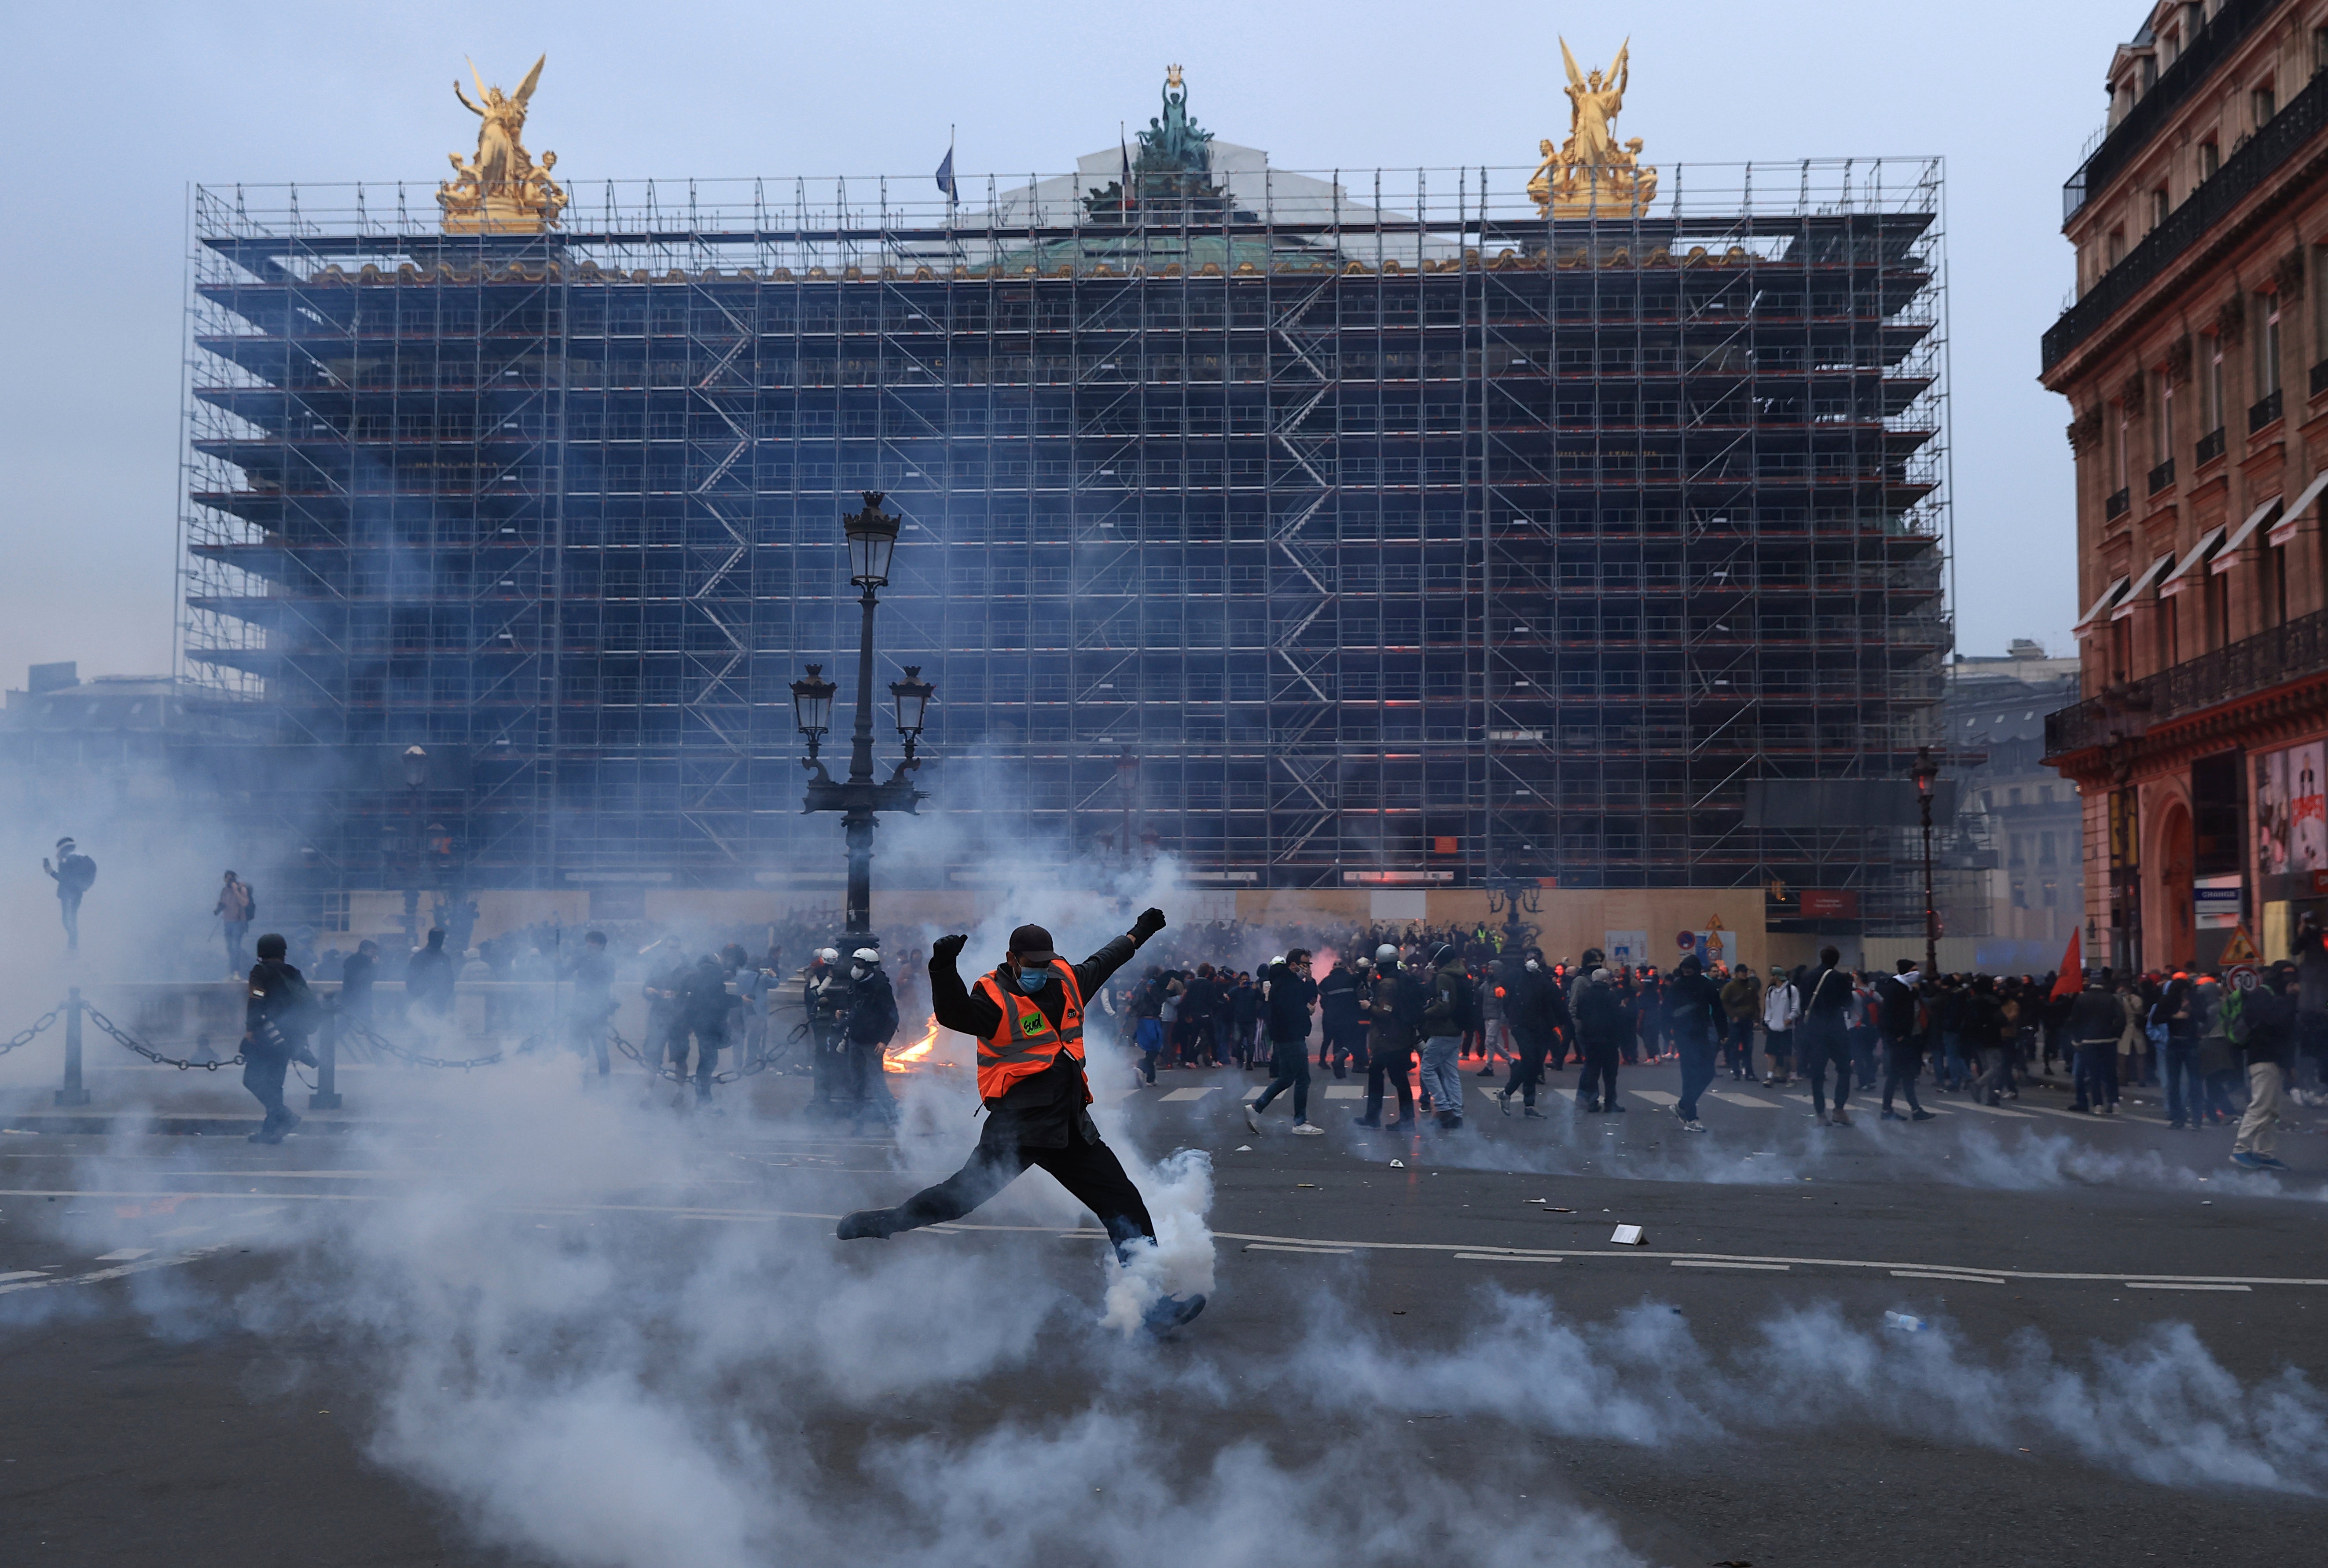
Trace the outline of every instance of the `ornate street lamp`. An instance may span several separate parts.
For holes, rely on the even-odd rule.
[[[1937,975],[1938,917],[1934,894],[1933,825],[1933,805],[1936,784],[1939,776],[1939,765],[1931,746],[1919,747],[1912,775],[1918,791],[1920,816],[1926,947],[1924,974],[1928,980]]]
[[[818,759],[822,738],[829,731],[830,711],[838,686],[821,677],[821,665],[812,663],[806,666],[806,677],[790,684],[794,705],[797,728],[808,742],[810,761]]]
[[[915,750],[934,687],[919,678],[919,667],[907,667],[905,679],[890,685],[906,756],[887,781],[875,780],[873,757],[874,621],[878,588],[886,585],[902,519],[881,511],[883,492],[862,492],[863,509],[843,518],[842,527],[850,554],[852,584],[861,588],[860,648],[849,776],[845,781],[832,781],[818,756],[838,687],[822,678],[820,666],[809,665],[807,677],[792,685],[797,724],[810,746],[803,765],[811,775],[803,798],[803,810],[842,812],[848,848],[847,932],[851,936],[870,936],[869,884],[873,831],[880,810],[915,811],[924,796],[907,778],[922,765]]]

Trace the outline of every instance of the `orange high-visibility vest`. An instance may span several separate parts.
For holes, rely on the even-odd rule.
[[[1085,1059],[1083,1043],[1084,999],[1072,966],[1055,957],[1051,966],[1064,988],[1065,1003],[1056,1029],[1032,999],[1015,992],[1004,992],[994,974],[983,975],[976,984],[982,994],[999,1007],[1002,1018],[991,1038],[979,1041],[977,1055],[978,1088],[981,1100],[995,1100],[1018,1081],[1052,1068],[1062,1049],[1080,1065]]]

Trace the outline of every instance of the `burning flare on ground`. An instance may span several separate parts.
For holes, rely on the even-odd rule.
[[[894,1050],[886,1055],[883,1063],[884,1070],[892,1073],[908,1073],[922,1066],[926,1065],[936,1042],[939,1031],[939,1025],[933,1013],[928,1019],[924,1031],[917,1041],[901,1049]]]

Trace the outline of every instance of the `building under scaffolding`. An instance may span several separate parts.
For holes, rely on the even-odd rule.
[[[301,825],[305,872],[318,887],[404,888],[417,873],[477,887],[764,884],[840,867],[833,824],[803,817],[789,684],[808,660],[849,669],[856,627],[837,519],[873,489],[908,520],[881,614],[883,680],[915,664],[936,685],[923,785],[962,826],[962,853],[1122,854],[1127,832],[1219,885],[1720,887],[1854,890],[1870,931],[1921,920],[1891,827],[1761,828],[1745,816],[1751,781],[1904,779],[1939,692],[1947,516],[1938,166],[1931,162],[1670,166],[1645,214],[1542,217],[1514,169],[1300,176],[1221,142],[1176,163],[1144,138],[1136,168],[1110,148],[1073,175],[921,201],[866,182],[576,185],[562,229],[532,235],[450,234],[400,188],[203,188],[196,193],[183,646],[188,673],[221,698],[264,704],[275,737],[239,775],[253,820]],[[883,881],[945,873],[884,863]]]

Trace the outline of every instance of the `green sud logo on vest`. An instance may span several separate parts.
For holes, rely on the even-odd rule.
[[[1038,1031],[1044,1026],[1045,1021],[1038,1012],[1029,1012],[1021,1015],[1019,1024],[1022,1031]]]

